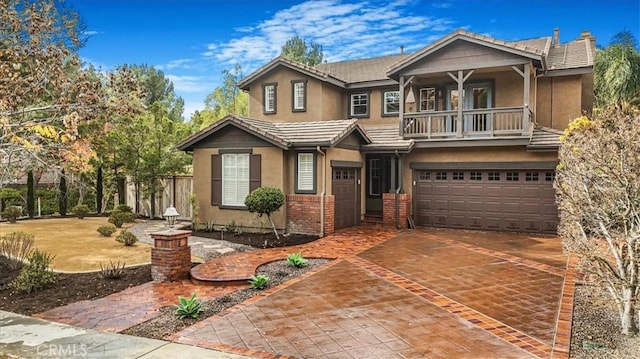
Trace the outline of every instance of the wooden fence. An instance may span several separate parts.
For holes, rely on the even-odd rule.
[[[191,204],[189,198],[193,190],[193,180],[192,176],[169,176],[160,179],[160,187],[162,190],[156,194],[155,203],[155,218],[162,218],[162,215],[168,206],[173,205],[179,213],[179,219],[186,220],[191,220],[192,214]],[[138,205],[136,208],[136,196],[135,185],[131,181],[127,181],[126,186],[126,204],[134,209],[138,208],[137,214],[147,217],[151,217],[151,199],[144,196],[142,187],[138,198]]]

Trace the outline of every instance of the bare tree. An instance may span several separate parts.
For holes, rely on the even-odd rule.
[[[592,121],[584,116],[572,122],[566,132],[559,153],[560,162],[557,173],[556,188],[559,203],[560,219],[559,233],[562,237],[565,250],[579,258],[581,267],[588,279],[605,288],[618,309],[622,325],[622,333],[629,335],[638,333],[638,297],[640,286],[640,131],[640,112],[637,108],[625,111],[611,108],[597,113]]]

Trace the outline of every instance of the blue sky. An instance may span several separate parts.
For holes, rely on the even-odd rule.
[[[245,76],[278,55],[284,42],[295,35],[322,44],[326,61],[336,61],[397,53],[403,44],[406,52],[414,51],[459,28],[509,41],[553,35],[553,27],[560,27],[560,42],[576,39],[582,30],[590,30],[596,37],[597,45],[606,45],[616,33],[628,29],[640,41],[640,0],[440,0],[432,1],[408,0],[386,1],[320,0],[300,1],[278,0],[237,0],[233,1],[181,0],[66,0],[81,15],[87,26],[89,41],[79,53],[83,60],[107,71],[121,64],[152,64],[173,81],[176,93],[185,99],[185,119],[189,119],[193,111],[204,107],[204,99],[221,81],[221,72],[240,62]]]

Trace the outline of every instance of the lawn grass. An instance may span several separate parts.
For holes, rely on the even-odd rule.
[[[25,220],[12,224],[5,222],[0,223],[0,236],[15,231],[21,231],[33,234],[35,238],[35,248],[55,255],[52,265],[53,270],[71,272],[100,270],[100,263],[107,264],[110,260],[124,262],[127,266],[150,263],[152,245],[139,242],[127,248],[115,240],[120,230],[115,233],[110,237],[103,237],[95,230],[102,225],[109,225],[107,217],[85,217],[84,219],[72,218],[41,219]],[[124,224],[123,229],[129,226],[134,224]]]

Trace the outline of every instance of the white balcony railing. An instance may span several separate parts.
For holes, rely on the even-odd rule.
[[[528,135],[531,112],[527,107],[509,107],[507,108],[498,108],[463,110],[462,115],[463,121],[459,121],[458,111],[442,111],[411,113],[405,113],[403,117],[403,134],[405,138],[424,139],[460,138],[459,126],[462,126],[461,134],[463,138],[468,137],[522,136]]]

